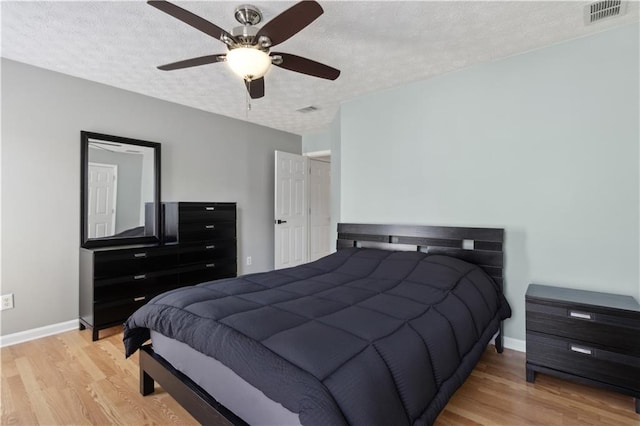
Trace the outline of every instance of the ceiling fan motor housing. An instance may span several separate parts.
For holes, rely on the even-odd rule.
[[[248,43],[253,40],[259,29],[254,26],[238,26],[231,29],[231,34],[238,40]]]
[[[233,28],[231,32],[235,40],[239,41],[239,44],[243,46],[248,46],[250,45],[261,50],[267,51],[271,45],[271,41],[268,37],[264,36],[260,36],[256,43],[254,43],[255,37],[259,30],[259,28],[252,26],[239,26]]]

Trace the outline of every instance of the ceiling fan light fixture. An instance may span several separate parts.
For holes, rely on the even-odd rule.
[[[233,72],[237,75],[246,80],[253,80],[263,77],[268,71],[271,65],[271,57],[264,51],[251,47],[238,47],[229,51],[226,56],[226,61]]]

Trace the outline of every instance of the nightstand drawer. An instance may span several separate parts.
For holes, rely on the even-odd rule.
[[[539,365],[579,376],[588,377],[594,380],[606,383],[636,391],[640,391],[640,358],[635,357],[600,349],[578,340],[560,338],[533,332],[527,332],[527,363]]]
[[[528,301],[526,305],[526,331],[533,331],[561,337],[596,343],[600,347],[608,347],[632,355],[640,355],[640,323],[637,319],[629,318],[601,313],[587,307],[575,306],[558,306]]]

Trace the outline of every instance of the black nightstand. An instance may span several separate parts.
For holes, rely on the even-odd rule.
[[[531,284],[526,292],[526,373],[528,382],[534,382],[536,372],[545,373],[609,389],[635,397],[635,411],[640,414],[640,305],[633,297]]]

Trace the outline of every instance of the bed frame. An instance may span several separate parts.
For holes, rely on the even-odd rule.
[[[337,250],[352,247],[379,248],[388,250],[419,251],[456,257],[480,266],[498,285],[501,293],[504,287],[504,255],[503,251],[504,239],[504,230],[497,228],[482,228],[404,225],[360,224],[340,223],[338,227]],[[218,402],[188,377],[176,369],[162,357],[154,353],[150,344],[140,349],[140,393],[144,396],[154,393],[154,382],[156,382],[190,413],[200,424],[229,425],[247,425],[244,421]],[[499,331],[494,341],[497,353],[503,353],[503,325],[501,321]]]

